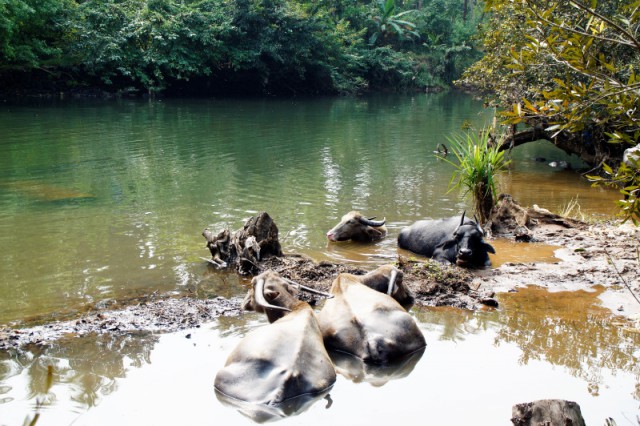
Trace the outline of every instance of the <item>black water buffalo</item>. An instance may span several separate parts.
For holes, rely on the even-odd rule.
[[[340,223],[325,234],[329,240],[334,242],[351,240],[361,242],[370,242],[382,239],[387,234],[387,230],[385,226],[385,220],[375,221],[375,217],[369,218],[364,217],[360,212],[352,211],[342,217]]]
[[[335,297],[326,301],[318,316],[319,324],[327,349],[348,353],[368,363],[377,364],[391,364],[425,347],[426,343],[423,335],[413,318],[400,304],[386,294],[381,293],[362,284],[360,277],[342,272],[334,281],[330,291]]]
[[[357,277],[364,285],[377,291],[389,295],[399,303],[405,310],[409,310],[413,305],[415,301],[415,297],[411,292],[403,283],[403,272],[392,265],[384,265],[362,276]]]
[[[478,224],[474,221],[465,217],[464,212],[461,218],[454,217],[437,220],[422,220],[402,229],[398,237],[398,247],[409,250],[415,253],[429,257],[441,262],[446,262],[462,266],[481,267],[490,265],[489,253],[495,253],[495,249],[483,240],[484,233]]]
[[[284,279],[272,271],[266,271],[252,280],[253,287],[249,292],[243,304],[245,309],[254,310],[266,313],[270,324],[254,330],[248,334],[229,355],[223,368],[217,372],[214,385],[217,392],[233,399],[255,404],[277,405],[299,397],[311,395],[320,395],[328,390],[336,381],[336,373],[323,343],[323,338],[315,315],[308,303],[296,299],[301,286]],[[303,398],[298,401],[305,402],[307,398]]]

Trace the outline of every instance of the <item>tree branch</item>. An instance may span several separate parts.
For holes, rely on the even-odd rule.
[[[612,20],[600,14],[594,10],[581,4],[574,0],[569,0],[570,3],[582,10],[602,20],[610,25],[626,36],[631,42],[635,45],[636,49],[640,50],[640,41],[625,29]]]

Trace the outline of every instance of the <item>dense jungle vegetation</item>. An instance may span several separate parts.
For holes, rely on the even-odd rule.
[[[639,137],[640,49],[640,0],[371,0],[0,0],[0,92],[11,95],[26,93],[93,90],[134,94],[205,95],[228,94],[278,95],[351,94],[385,90],[431,90],[456,84],[486,93],[489,104],[496,107],[509,130],[492,136],[505,149],[544,138],[594,167],[593,180],[623,188],[620,207],[628,219],[640,213],[638,160],[621,161],[625,150],[636,145]]]
[[[0,0],[0,77],[8,88],[32,90],[45,89],[65,90],[89,87],[115,92],[216,93],[275,95],[311,94],[343,94],[385,89],[424,89],[428,87],[446,87],[480,56],[470,40],[482,15],[475,0],[382,1],[330,0],[306,1],[294,0]]]

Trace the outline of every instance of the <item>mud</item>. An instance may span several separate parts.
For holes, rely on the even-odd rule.
[[[496,292],[517,291],[518,287],[529,285],[537,285],[555,291],[593,290],[594,286],[601,285],[605,287],[605,291],[600,295],[602,305],[620,315],[631,317],[640,314],[640,302],[636,298],[640,298],[640,229],[629,223],[623,225],[613,222],[591,225],[582,224],[580,227],[568,228],[546,224],[534,229],[534,240],[561,247],[554,254],[561,261],[554,263],[506,263],[495,269],[484,271],[473,280],[472,287],[482,286]]]
[[[132,304],[115,309],[104,309],[86,313],[78,318],[64,321],[55,321],[40,325],[20,328],[6,328],[0,329],[0,350],[16,349],[32,345],[43,345],[61,338],[87,335],[93,333],[128,333],[136,331],[157,332],[170,332],[197,327],[222,315],[231,316],[240,314],[241,298],[226,299],[221,297],[205,300],[188,297],[180,297],[154,300],[125,301]]]
[[[600,296],[603,305],[618,314],[630,317],[640,314],[640,303],[633,295],[640,295],[640,229],[630,224],[604,223],[590,225],[577,221],[561,218],[536,207],[525,209],[511,206],[507,208],[504,203],[498,206],[500,226],[491,227],[493,237],[520,239],[526,234],[527,244],[543,243],[561,247],[556,253],[559,263],[506,263],[494,269],[469,270],[454,266],[445,266],[431,260],[401,257],[393,261],[404,273],[404,284],[416,295],[416,304],[424,306],[448,306],[473,310],[482,307],[497,307],[498,303],[494,297],[497,292],[517,291],[519,287],[530,285],[544,286],[551,291],[584,290],[594,291],[596,285],[606,287]],[[241,297],[202,299],[188,295],[179,297],[141,298],[125,301],[119,306],[99,307],[70,319],[17,328],[0,328],[0,350],[23,347],[27,345],[44,345],[62,337],[84,335],[90,333],[126,333],[134,331],[169,332],[195,327],[221,316],[234,316],[240,314]],[[260,259],[259,270],[273,269],[286,277],[324,291],[328,291],[334,278],[343,271],[360,276],[369,270],[349,265],[326,262],[316,262],[306,256],[291,254]],[[313,305],[318,301],[312,299],[305,299]],[[504,212],[512,207],[511,216]]]

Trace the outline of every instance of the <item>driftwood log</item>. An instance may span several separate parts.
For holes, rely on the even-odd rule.
[[[563,400],[540,400],[532,402],[517,404],[512,407],[512,422],[514,426],[584,426],[585,424],[579,405],[575,402]]]
[[[216,234],[207,228],[202,233],[207,242],[206,246],[209,250],[212,257],[206,260],[214,266],[218,268],[234,267],[242,275],[256,275],[260,270],[258,264],[261,260],[274,256],[283,256],[282,250],[278,238],[278,228],[270,216],[265,211],[248,219],[243,228],[232,234],[226,229],[221,231]]]
[[[517,241],[527,242],[535,240],[533,230],[540,225],[552,225],[562,228],[575,228],[585,225],[578,221],[560,216],[549,211],[541,208],[536,205],[526,208],[521,206],[508,194],[500,194],[496,204],[493,208],[488,222],[486,226],[487,230],[494,236],[508,237],[511,236]]]

